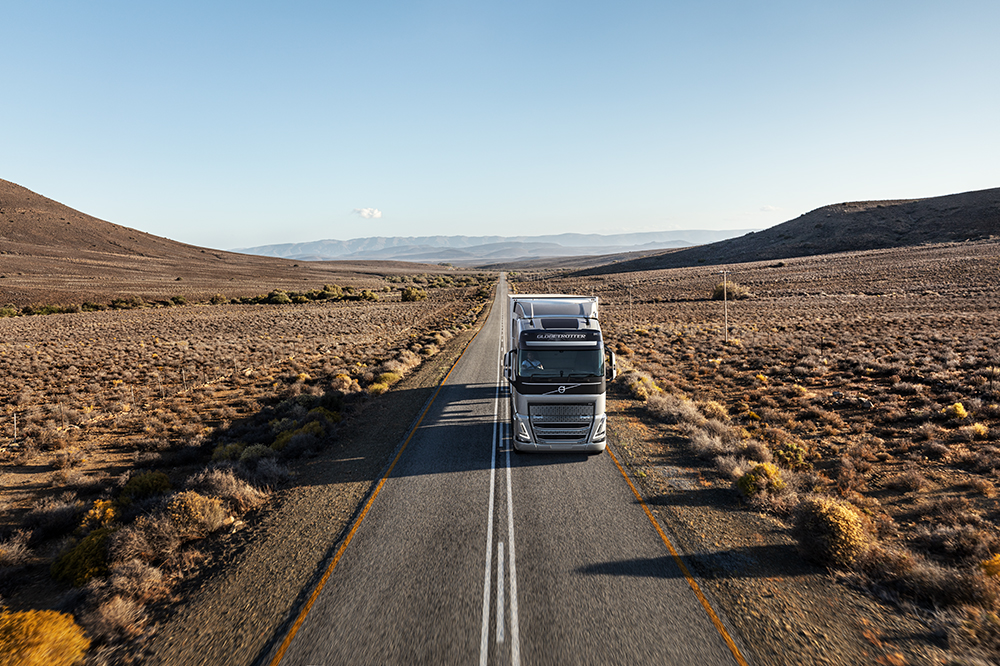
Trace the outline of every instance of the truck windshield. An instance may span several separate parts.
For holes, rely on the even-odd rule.
[[[604,355],[602,349],[571,349],[567,350],[549,349],[520,349],[518,353],[518,373],[523,378],[540,379],[551,378],[555,379],[568,378],[582,379],[604,376]]]

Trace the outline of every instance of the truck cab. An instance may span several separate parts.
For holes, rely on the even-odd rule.
[[[606,351],[597,315],[597,297],[550,295],[512,295],[508,296],[511,321],[511,348],[505,356],[504,374],[510,386],[512,435],[515,450],[583,451],[597,453],[606,448],[606,422],[605,407],[606,381],[615,376],[614,354]]]

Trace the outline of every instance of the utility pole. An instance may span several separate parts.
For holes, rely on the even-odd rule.
[[[727,280],[728,270],[724,269],[721,273],[723,277],[724,303],[725,343],[728,344],[728,308],[727,285]]]

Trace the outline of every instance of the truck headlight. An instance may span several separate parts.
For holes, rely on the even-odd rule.
[[[594,434],[592,440],[594,442],[600,442],[606,440],[606,415],[601,415],[595,425]]]
[[[515,415],[514,424],[514,436],[518,441],[525,442],[530,442],[531,440],[530,434],[528,428],[527,421]]]

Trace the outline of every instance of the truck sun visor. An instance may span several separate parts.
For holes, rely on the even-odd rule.
[[[577,319],[557,318],[543,318],[541,321],[543,329],[579,329],[579,323]]]

